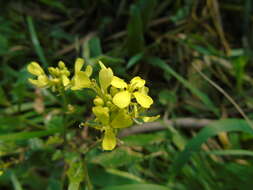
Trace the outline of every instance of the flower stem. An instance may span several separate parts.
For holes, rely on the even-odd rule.
[[[86,185],[88,189],[89,190],[93,190],[93,186],[90,179],[88,172],[87,164],[85,158],[83,162],[84,172]]]
[[[66,126],[67,122],[67,113],[66,115],[67,109],[68,101],[64,90],[61,90],[60,95],[62,96],[62,100],[63,104],[62,103],[63,115],[63,137],[64,141],[63,145],[65,150],[66,145],[67,141],[66,143],[66,136],[67,124]]]

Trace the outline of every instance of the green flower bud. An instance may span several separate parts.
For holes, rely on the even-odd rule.
[[[114,106],[113,105],[111,101],[107,101],[106,104],[107,108],[108,107]]]

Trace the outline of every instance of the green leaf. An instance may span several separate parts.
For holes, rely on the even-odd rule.
[[[56,8],[60,10],[64,13],[66,13],[67,9],[61,1],[57,1],[47,0],[39,0],[40,2],[44,4],[53,8]]]
[[[96,57],[102,54],[101,42],[99,38],[98,37],[94,37],[89,40],[90,58],[91,57]]]
[[[14,188],[14,190],[23,190],[23,189],[19,181],[14,173],[12,173],[11,176],[11,180],[13,184]]]
[[[143,50],[144,46],[144,45],[143,26],[140,9],[137,6],[133,5],[132,4],[130,11],[130,19],[127,28],[127,48],[128,52],[130,55],[134,55],[139,53]]]
[[[137,162],[141,160],[142,160],[142,155],[133,151],[132,151],[129,149],[117,148],[117,149],[111,152],[106,152],[97,156],[93,156],[91,159],[91,162],[94,163],[102,165],[104,168],[113,167],[117,167],[124,166],[131,163]]]
[[[137,4],[141,11],[142,22],[143,24],[143,31],[145,31],[148,27],[148,25],[154,13],[156,4],[158,2],[155,0],[141,0],[137,1]]]
[[[216,135],[222,132],[229,132],[236,131],[243,132],[251,134],[253,134],[253,130],[252,129],[245,120],[239,119],[225,119],[227,120],[222,120],[215,122],[214,122],[207,126],[203,129],[191,140],[189,142],[184,149],[176,158],[172,166],[172,176],[173,176],[179,173],[183,167],[190,159],[193,153],[199,151],[201,147],[201,146],[207,139]]]
[[[162,69],[167,73],[173,76],[187,88],[203,102],[207,107],[217,115],[219,115],[219,112],[215,105],[213,103],[206,94],[202,92],[196,88],[190,83],[185,79],[182,77],[176,72],[168,65],[164,61],[159,58],[155,57],[151,57],[146,60],[149,62],[149,63]]]
[[[69,179],[69,183],[68,190],[78,190],[81,182],[84,180],[85,176],[84,172],[84,168],[82,160],[77,156],[74,155],[70,160],[67,160],[68,164],[69,164],[69,168],[67,172],[67,175]]]
[[[40,131],[28,132],[21,132],[13,133],[2,135],[0,135],[0,141],[12,141],[21,140],[25,140],[36,137],[41,137],[51,135],[55,133],[63,131],[62,130],[62,128],[57,128],[59,129],[44,130]]]
[[[126,185],[114,186],[106,188],[101,189],[103,190],[170,190],[169,188],[164,186],[152,184],[133,184],[129,185]]]
[[[27,18],[28,27],[30,34],[33,45],[38,56],[43,65],[43,66],[47,66],[47,61],[42,48],[38,39],[35,29],[32,17],[31,16],[27,16],[26,20]]]
[[[142,59],[144,54],[143,53],[139,53],[139,54],[132,56],[130,60],[128,62],[126,66],[126,69],[128,69],[132,67],[136,64]]]
[[[249,58],[245,56],[241,56],[239,57],[233,61],[233,65],[236,78],[237,91],[238,89],[239,93],[242,89],[242,86],[244,81],[243,80],[245,73],[245,68],[248,62]]]
[[[208,154],[212,154],[222,156],[253,156],[253,151],[239,149],[239,150],[232,149],[234,150],[217,150],[205,152]]]
[[[163,105],[168,105],[169,103],[174,104],[177,102],[177,97],[175,93],[175,92],[167,90],[168,89],[165,89],[161,91],[158,96],[159,98],[159,102]]]
[[[95,58],[90,58],[88,61],[91,65],[99,63],[98,62],[98,61],[102,61],[105,65],[118,64],[126,62],[124,60],[124,59],[113,57],[106,55],[101,55]]]
[[[145,146],[159,142],[162,142],[166,137],[165,133],[161,132],[157,132],[157,133],[148,134],[150,133],[145,134],[141,134],[131,135],[123,138],[124,143],[128,146]]]
[[[51,119],[50,120],[47,124],[46,127],[49,129],[54,129],[63,128],[64,124],[63,117],[61,116],[55,116]]]
[[[112,174],[115,175],[122,177],[127,178],[134,181],[142,183],[145,183],[145,181],[139,177],[132,174],[128,172],[123,171],[111,168],[106,169],[107,172]]]

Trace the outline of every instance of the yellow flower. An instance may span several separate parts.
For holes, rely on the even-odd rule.
[[[149,108],[153,102],[152,98],[151,97],[147,95],[147,87],[143,86],[145,85],[145,80],[144,80],[137,76],[138,77],[135,77],[131,80],[129,85],[122,79],[119,78],[115,76],[114,75],[111,84],[113,87],[121,89],[121,91],[115,94],[113,98],[113,103],[117,106],[122,109],[130,105],[130,103],[133,96],[139,104],[144,108]]]
[[[59,90],[62,86],[66,89],[69,87],[70,81],[68,77],[69,77],[70,73],[66,66],[65,66],[64,62],[60,61],[58,63],[58,67],[54,68],[55,67],[49,67],[48,70],[50,74],[50,83],[54,90],[55,88]]]
[[[102,123],[103,126],[105,126],[109,124],[109,111],[108,107],[96,106],[92,108],[92,110],[98,121]]]
[[[161,116],[159,115],[155,116],[147,117],[149,116],[142,117],[142,120],[145,122],[152,122],[156,120]]]
[[[107,93],[107,89],[110,85],[112,81],[113,77],[113,70],[112,72],[111,68],[106,68],[102,62],[100,60],[99,62],[101,69],[99,73],[99,83],[101,88],[103,92],[103,93]]]
[[[131,117],[127,112],[127,111],[123,109],[111,111],[108,107],[96,106],[92,108],[92,111],[96,117],[95,121],[99,124],[95,127],[100,130],[104,131],[104,134],[102,142],[102,148],[105,150],[113,150],[116,145],[116,132],[114,132],[118,129],[125,128],[131,126],[133,122]]]
[[[60,69],[60,76],[62,83],[64,87],[68,87],[68,86],[70,83],[70,81],[68,77],[70,76],[70,72],[69,71],[65,65],[63,61],[59,61],[58,66]]]
[[[119,113],[116,113],[112,119],[111,124],[110,122],[110,126],[116,129],[119,128],[125,128],[131,126],[133,124],[132,117],[128,114],[126,110],[122,109],[117,112]]]
[[[84,64],[84,59],[80,58],[77,58],[75,62],[74,76],[73,77],[71,83],[71,89],[74,90],[78,90],[84,88],[89,88],[91,84],[91,82],[89,78],[91,76],[92,72],[92,67],[89,65],[87,66],[85,71],[81,71],[82,68]]]
[[[27,66],[27,70],[32,74],[36,76],[37,76],[37,80],[29,78],[29,82],[36,86],[40,88],[46,87],[49,83],[49,80],[44,71],[37,62],[32,62]]]

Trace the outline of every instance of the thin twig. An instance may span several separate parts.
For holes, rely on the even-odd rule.
[[[197,65],[192,64],[195,70],[208,82],[214,87],[228,99],[242,116],[245,119],[252,129],[253,129],[253,123],[251,121],[241,108],[230,95],[227,94],[219,85],[214,82],[209,78],[202,72],[195,66]]]
[[[176,118],[178,119],[170,120],[165,120],[161,122],[156,122],[146,123],[142,125],[136,125],[130,128],[122,130],[119,134],[118,136],[121,137],[130,136],[128,135],[143,133],[158,131],[167,129],[167,126],[174,126],[182,128],[191,128],[198,129],[203,127],[215,121],[216,120],[206,119],[187,118]],[[166,125],[162,124],[165,123]]]

